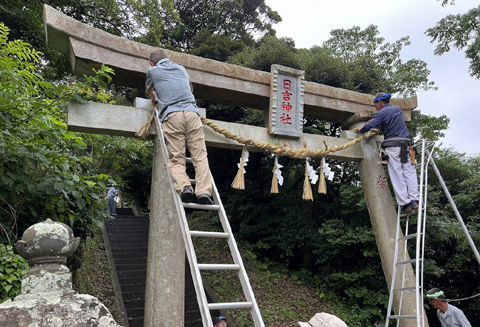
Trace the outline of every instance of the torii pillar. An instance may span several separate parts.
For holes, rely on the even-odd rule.
[[[152,131],[151,137],[155,137],[155,157],[152,187],[152,208],[150,218],[149,248],[147,269],[145,327],[171,326],[183,326],[184,276],[184,247],[176,212],[173,208],[173,192],[167,184],[165,161],[157,144],[159,140]],[[44,5],[44,19],[48,46],[60,51],[69,57],[74,75],[92,74],[92,68],[99,69],[102,63],[114,69],[113,84],[144,89],[145,72],[149,69],[148,56],[154,47],[130,41],[88,26]],[[269,110],[271,74],[264,72],[175,52],[167,51],[173,61],[185,66],[193,84],[196,98],[216,102],[250,107],[263,110]],[[376,140],[372,138],[344,150],[329,154],[329,158],[352,161],[357,163],[388,287],[391,283],[395,242],[396,214],[390,190],[376,182],[385,177],[384,168],[377,165],[378,151]],[[373,96],[305,81],[303,101],[304,105],[304,116],[339,123],[347,129],[365,123],[374,113]],[[74,131],[134,137],[136,131],[149,118],[151,111],[144,108],[108,105],[96,103],[87,104],[70,103],[68,114],[68,129]],[[242,137],[283,146],[285,139],[269,134],[267,128],[215,121],[218,125]],[[344,131],[340,138],[303,134],[300,139],[289,139],[289,146],[294,149],[302,149],[304,139],[310,148],[323,148],[325,141],[331,147],[344,144],[358,135]],[[241,149],[243,145],[214,133],[209,127],[204,127],[207,146]],[[411,110],[417,107],[417,97],[405,99],[392,99],[392,103],[401,106],[406,121],[411,120]],[[403,306],[404,314],[415,315],[415,304],[413,296]],[[412,266],[407,271],[407,279],[415,280]],[[414,326],[409,321],[401,326]],[[398,297],[394,301],[395,308],[398,303]]]

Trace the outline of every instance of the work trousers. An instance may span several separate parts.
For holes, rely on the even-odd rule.
[[[396,198],[397,204],[402,206],[409,204],[412,200],[418,201],[419,199],[417,174],[415,167],[411,162],[410,157],[408,157],[409,160],[405,163],[400,163],[400,147],[386,147],[384,150],[389,157],[388,162],[388,168],[389,174]]]
[[[165,118],[162,124],[168,152],[169,156],[168,164],[174,181],[174,186],[177,192],[181,193],[185,186],[191,186],[190,180],[186,172],[186,149],[189,150],[192,161],[195,171],[195,195],[205,194],[212,195],[212,180],[210,174],[202,122],[198,114],[192,111],[180,111],[170,113]]]
[[[107,204],[107,214],[112,214],[110,215],[116,214],[116,208],[115,197],[108,197]]]

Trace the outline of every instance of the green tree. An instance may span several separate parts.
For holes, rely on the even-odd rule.
[[[173,0],[175,11],[178,15],[178,20],[166,19],[166,30],[162,40],[162,44],[185,51],[190,51],[193,47],[194,43],[193,38],[203,30],[207,30],[212,35],[217,35],[227,37],[234,41],[240,41],[249,42],[246,40],[253,40],[254,36],[258,35],[262,36],[268,33],[273,33],[272,24],[282,21],[280,16],[268,6],[266,5],[264,0],[225,0],[220,2],[216,0]]]
[[[446,115],[442,115],[438,117],[431,116],[422,114],[420,110],[412,111],[412,121],[408,124],[409,128],[409,133],[411,138],[423,138],[427,140],[435,142],[444,137],[445,135],[444,131],[447,130],[450,122],[450,120]]]
[[[278,64],[289,67],[299,69],[299,62],[295,54],[296,53],[295,42],[290,38],[281,38],[279,39],[272,35],[266,35],[260,40],[255,47],[249,47],[233,56],[229,61],[231,63],[241,65],[250,68],[270,72],[272,64]]]
[[[193,37],[193,47],[190,53],[194,55],[219,61],[225,62],[235,53],[243,49],[245,45],[241,40],[233,40],[228,36],[215,34],[214,36],[209,30],[204,28],[198,34]]]
[[[466,14],[448,15],[442,19],[433,27],[428,29],[425,34],[431,38],[431,43],[438,42],[434,52],[435,55],[442,55],[447,52],[449,52],[452,47],[461,50],[465,50],[465,57],[470,60],[470,75],[476,79],[480,79],[480,6],[470,9]],[[443,0],[441,5],[445,6],[447,3],[454,4],[454,1]]]
[[[105,218],[104,208],[98,194],[105,188],[105,182],[109,179],[108,175],[96,174],[83,170],[92,158],[74,155],[78,151],[83,151],[85,144],[82,138],[66,130],[65,118],[65,108],[68,100],[92,93],[90,85],[97,83],[107,85],[100,78],[109,78],[110,69],[103,67],[97,73],[97,77],[87,77],[85,83],[77,83],[70,86],[45,82],[38,72],[38,63],[42,55],[28,44],[20,40],[8,41],[8,28],[0,22],[0,219],[0,243],[12,243],[30,224],[50,218],[69,224],[75,231],[77,235],[83,236],[90,233],[95,224]]]
[[[77,20],[116,35],[153,45],[158,46],[164,30],[164,19],[176,19],[176,14],[173,10],[173,0],[146,0],[142,1],[130,0],[121,1],[116,0],[38,0],[20,1],[0,0],[0,15],[3,23],[11,29],[11,39],[20,39],[25,41],[41,52],[50,65],[45,65],[42,74],[48,79],[61,79],[69,72],[68,59],[56,51],[47,48],[43,22],[43,4],[48,5]]]
[[[409,36],[403,37],[393,43],[385,42],[384,38],[379,36],[378,26],[370,25],[364,31],[357,26],[346,30],[342,29],[332,30],[330,39],[324,42],[323,48],[330,52],[334,57],[342,59],[346,62],[351,64],[352,74],[351,78],[352,88],[361,92],[370,93],[383,90],[399,93],[401,97],[414,95],[418,91],[436,90],[434,82],[428,79],[430,71],[424,61],[417,59],[411,59],[405,62],[400,57],[400,53],[403,47],[410,45]]]

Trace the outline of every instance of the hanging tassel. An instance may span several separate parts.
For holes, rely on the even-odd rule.
[[[248,152],[245,147],[242,150],[242,154],[241,159],[239,164],[237,164],[239,169],[238,170],[235,178],[232,184],[232,187],[236,189],[244,190],[245,189],[244,176],[245,171],[244,166],[246,166],[248,161]]]
[[[283,177],[280,170],[283,166],[278,163],[278,157],[274,155],[274,165],[272,181],[271,192],[272,193],[276,194],[279,193],[278,185],[280,184],[281,186],[283,183]]]
[[[308,159],[306,160],[305,173],[305,177],[303,191],[303,196],[302,198],[307,201],[309,200],[313,201],[313,196],[311,187],[309,179]]]
[[[278,184],[278,180],[276,175],[275,173],[277,169],[276,161],[274,166],[273,173],[273,174],[271,186],[271,193],[274,194],[278,194],[279,192]]]
[[[320,174],[319,179],[320,177],[319,184],[318,193],[322,194],[326,194],[327,190],[325,177],[324,170],[324,158],[322,158],[321,163],[320,170]]]

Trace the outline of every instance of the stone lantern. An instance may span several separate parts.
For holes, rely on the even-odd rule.
[[[68,225],[47,219],[28,228],[24,233],[22,239],[15,244],[16,251],[30,263],[31,267],[27,274],[23,277],[20,295],[13,299],[0,304],[0,326],[27,326],[48,327],[53,326],[64,327],[83,327],[87,326],[98,327],[120,327],[114,320],[107,308],[95,297],[85,294],[79,294],[72,289],[71,274],[69,270],[65,265],[68,256],[73,255],[81,239],[74,237],[72,229]]]

